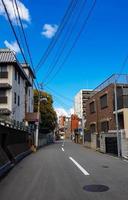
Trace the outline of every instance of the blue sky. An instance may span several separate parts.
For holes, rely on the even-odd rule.
[[[55,97],[56,94],[48,88],[55,90],[57,94],[58,93],[73,100],[74,96],[80,89],[85,88],[93,89],[94,88],[112,74],[120,72],[123,61],[128,53],[128,1],[126,0],[107,0],[97,0],[97,4],[87,25],[84,32],[82,34],[71,55],[63,67],[57,75],[44,89],[50,92],[54,95],[54,106],[68,110],[73,106],[72,101],[59,97]],[[42,35],[43,28],[46,24],[59,26],[61,20],[69,3],[69,0],[37,0],[39,1],[31,0],[23,0],[18,2],[20,2],[24,5],[28,12],[29,16],[25,15],[26,17],[23,21],[26,27],[25,29],[27,36],[33,60],[35,66],[36,66],[41,56],[44,52],[52,38],[48,38],[44,35]],[[0,47],[4,47],[4,41],[7,41],[8,43],[15,42],[15,39],[13,35],[7,20],[4,17],[0,7]],[[52,53],[48,60],[38,73],[37,76],[38,81],[41,82],[46,75],[48,67],[54,57],[56,50],[56,48]],[[86,16],[92,1],[88,0],[85,10],[79,22],[76,26],[76,30],[74,31],[72,40],[67,44],[67,48],[69,48],[73,39],[79,30],[84,16]],[[122,73],[128,73],[127,65]],[[50,77],[52,78],[57,68],[53,72]],[[19,59],[21,59],[20,53],[18,55]],[[64,57],[66,54],[66,50],[63,55]],[[11,0],[6,0],[7,3]],[[17,29],[16,24],[15,27]],[[59,44],[60,46],[61,40]]]

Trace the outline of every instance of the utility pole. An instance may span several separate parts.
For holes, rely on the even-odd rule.
[[[40,111],[40,105],[41,93],[39,89],[38,98],[38,103],[37,112],[38,120],[36,126],[36,132],[35,139],[35,143],[36,149],[38,147],[38,143],[39,131],[39,125]]]
[[[84,144],[84,116],[82,114],[82,127],[83,139],[83,146]]]
[[[35,143],[36,149],[38,146],[38,142],[39,132],[39,128],[40,114],[40,109],[41,101],[47,101],[47,98],[46,97],[42,97],[41,93],[43,90],[43,83],[40,83],[40,88],[38,92],[39,92],[38,95],[38,107],[37,112],[38,118],[36,130]]]
[[[118,114],[117,100],[117,86],[115,81],[114,87],[115,101],[115,112],[116,124],[117,138],[117,143],[118,153],[118,157],[121,157],[121,144],[119,130]]]

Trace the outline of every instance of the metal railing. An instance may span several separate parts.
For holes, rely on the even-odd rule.
[[[25,131],[29,133],[33,133],[35,130],[35,126],[32,124],[31,124],[27,126],[26,126],[24,122],[20,122],[12,119],[8,116],[6,116],[0,115],[0,125],[1,125],[12,128],[19,130]]]
[[[98,92],[102,90],[106,87],[110,85],[111,84],[128,84],[128,74],[114,74],[111,76],[99,85],[93,90],[95,92],[93,93],[92,91],[92,96],[93,96]]]

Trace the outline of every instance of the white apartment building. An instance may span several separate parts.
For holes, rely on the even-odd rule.
[[[23,122],[25,119],[25,115],[28,113],[32,113],[33,111],[33,80],[35,77],[33,72],[30,67],[25,65],[26,64],[20,64],[17,59],[14,52],[8,49],[0,49],[0,117],[4,119],[4,117],[10,120],[12,120],[11,119],[16,121]]]
[[[74,112],[81,120],[82,118],[86,119],[86,103],[87,101],[90,97],[93,92],[92,90],[87,89],[83,89],[79,91],[76,95],[74,99]]]

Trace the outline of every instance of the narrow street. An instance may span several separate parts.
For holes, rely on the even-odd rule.
[[[127,182],[128,180],[128,163],[115,157],[108,155],[102,154],[73,143],[67,140],[63,145],[63,141],[56,142],[56,144],[50,145],[43,148],[38,151],[38,152],[27,157],[22,161],[14,168],[10,171],[6,177],[0,181],[0,200],[27,200],[29,199],[34,200],[43,200],[41,199],[50,200],[86,200],[101,200],[113,199],[120,200],[126,200],[128,196]],[[102,185],[106,186],[104,192],[100,191],[103,188],[99,187],[93,188],[99,191],[88,191],[84,190],[84,187],[88,189],[88,185]]]

